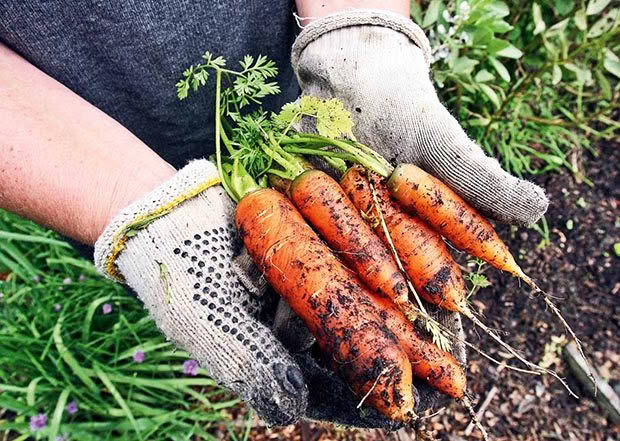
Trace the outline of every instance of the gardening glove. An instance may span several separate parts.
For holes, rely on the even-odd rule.
[[[100,271],[110,278],[127,284],[137,293],[162,333],[197,360],[219,384],[228,388],[250,404],[268,424],[284,425],[296,421],[306,410],[308,392],[300,369],[289,353],[266,326],[257,320],[264,283],[252,261],[237,238],[233,223],[234,205],[221,186],[215,165],[205,160],[197,160],[182,168],[173,178],[125,209],[112,220],[95,244],[95,264]]]
[[[491,218],[512,224],[527,225],[536,222],[547,209],[548,201],[542,189],[534,184],[514,177],[505,172],[496,160],[485,155],[481,148],[467,136],[456,120],[440,102],[430,78],[431,53],[429,43],[422,30],[410,20],[398,15],[382,11],[358,9],[327,16],[312,22],[302,30],[292,49],[292,64],[304,94],[326,98],[339,98],[353,114],[355,124],[354,132],[359,141],[377,150],[393,163],[410,162],[416,164],[448,185],[471,204]]]
[[[314,21],[302,30],[292,49],[292,64],[304,95],[339,99],[352,113],[355,124],[354,133],[359,141],[375,149],[394,164],[408,162],[416,164],[447,184],[473,205],[492,218],[511,223],[528,224],[537,220],[547,208],[547,200],[542,190],[533,184],[513,177],[503,171],[496,160],[486,156],[480,147],[470,140],[458,123],[440,102],[430,79],[430,45],[422,30],[411,21],[401,16],[381,11],[358,9],[328,16]],[[452,353],[464,366],[466,359],[463,328],[458,314],[439,310],[427,305],[430,314],[460,339],[453,342]],[[445,402],[445,397],[418,380],[416,387],[419,394],[418,412]],[[311,395],[309,409],[314,405]]]
[[[296,332],[282,333],[294,355],[285,348],[260,318],[272,312],[266,305],[271,303],[266,283],[238,238],[233,223],[235,205],[221,187],[216,167],[206,160],[196,160],[180,170],[173,178],[128,207],[114,218],[97,241],[95,247],[95,263],[100,272],[112,279],[129,285],[138,295],[163,334],[197,360],[219,384],[230,389],[253,407],[264,421],[271,425],[287,425],[303,418],[321,419],[357,427],[378,427],[393,429],[400,427],[366,406],[357,409],[359,399],[340,378],[317,362],[309,349],[312,342],[303,323],[297,321]],[[324,403],[308,409],[309,388],[313,399]],[[325,399],[329,390],[337,392],[329,400]]]

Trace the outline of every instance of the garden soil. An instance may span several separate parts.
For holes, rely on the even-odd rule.
[[[598,146],[598,157],[584,151],[582,158],[571,158],[596,186],[592,187],[577,182],[571,173],[548,173],[532,179],[546,189],[551,201],[547,216],[550,243],[544,243],[542,235],[531,229],[499,226],[498,230],[525,271],[545,290],[555,297],[555,302],[582,341],[585,351],[602,376],[620,393],[620,257],[614,253],[614,244],[620,242],[620,187],[619,183],[620,145],[616,143],[603,143]],[[498,389],[482,417],[491,439],[498,441],[532,441],[555,440],[582,441],[620,441],[620,426],[614,426],[594,400],[587,396],[561,356],[560,349],[566,338],[566,333],[560,322],[546,309],[542,300],[529,295],[531,291],[509,276],[488,267],[485,273],[492,285],[477,292],[472,299],[473,308],[482,314],[487,325],[507,332],[505,339],[534,362],[543,362],[566,378],[568,384],[581,398],[572,398],[559,382],[549,377],[529,376],[492,364],[476,353],[469,351],[468,374],[469,388],[477,409],[494,387]],[[438,414],[425,420],[426,435],[435,436],[430,438],[406,429],[392,434],[377,430],[341,430],[328,425],[306,423],[270,430],[256,419],[248,439],[257,441],[283,439],[294,441],[359,440],[413,440],[430,439],[457,441],[483,439],[475,428],[468,437],[465,432],[470,420],[465,410],[455,402]],[[496,358],[514,364],[486,335],[467,326],[468,339]],[[226,440],[226,430],[223,426],[216,436]],[[240,422],[244,410],[231,416]],[[457,257],[464,266],[468,257],[461,255]]]

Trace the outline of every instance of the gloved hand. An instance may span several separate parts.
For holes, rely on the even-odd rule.
[[[284,327],[291,324],[289,318],[279,321],[279,328],[294,356],[285,348],[260,318],[263,307],[269,303],[264,281],[237,237],[233,222],[234,204],[221,187],[215,166],[206,160],[197,160],[182,168],[173,178],[128,207],[114,218],[97,241],[95,247],[95,264],[100,271],[110,278],[127,284],[137,293],[162,333],[180,347],[188,351],[220,385],[227,387],[251,405],[268,424],[285,425],[304,417],[325,420],[353,426],[397,428],[371,408],[356,409],[359,401],[337,375],[319,365],[308,348],[308,339],[302,323],[296,322],[291,330]]]
[[[359,141],[375,149],[393,163],[410,162],[416,164],[448,185],[470,203],[489,217],[512,224],[527,225],[539,219],[546,210],[548,201],[542,189],[532,183],[513,177],[504,171],[496,160],[486,156],[480,147],[473,142],[439,100],[430,78],[430,45],[422,30],[411,21],[402,16],[382,11],[357,9],[317,19],[304,28],[293,46],[292,63],[304,94],[326,98],[339,98],[353,114],[355,123],[354,132]]]
[[[164,335],[193,356],[221,385],[230,389],[255,408],[266,421],[275,424],[287,424],[295,420],[306,410],[307,391],[300,368],[267,327],[259,322],[261,285],[260,274],[251,274],[252,262],[237,239],[233,224],[234,204],[222,189],[215,166],[206,160],[193,161],[178,172],[172,179],[128,207],[114,218],[97,241],[95,247],[95,265],[106,276],[127,284],[135,291]]]
[[[439,100],[430,78],[430,45],[422,30],[411,21],[402,16],[377,10],[362,10],[358,9],[327,16],[312,22],[302,30],[293,47],[292,64],[304,95],[339,99],[352,112],[355,125],[353,131],[359,141],[375,149],[393,163],[411,162],[418,165],[450,186],[461,196],[487,216],[505,222],[523,225],[535,222],[546,211],[548,201],[542,189],[531,183],[514,177],[505,172],[496,160],[485,155],[481,148],[469,138],[457,122]],[[457,335],[464,335],[459,315],[434,310],[437,319]],[[431,405],[440,397],[422,382],[415,383],[421,396],[419,411]],[[453,353],[461,362],[465,363],[465,348],[461,341],[453,345]]]

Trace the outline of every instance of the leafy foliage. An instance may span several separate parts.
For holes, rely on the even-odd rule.
[[[478,290],[491,286],[491,283],[483,273],[488,269],[488,265],[483,261],[477,258],[473,258],[475,259],[470,260],[467,265],[468,269],[473,268],[473,270],[471,270],[464,275],[464,278],[471,283],[471,287],[466,298],[470,299]]]
[[[578,180],[589,182],[578,167],[581,147],[590,148],[591,139],[612,137],[620,126],[613,118],[613,112],[619,107],[620,97],[618,52],[620,48],[619,13],[609,0],[592,0],[588,2],[571,0],[502,1],[492,0],[431,0],[424,10],[412,1],[412,17],[428,31],[433,51],[433,75],[444,101],[457,115],[468,131],[489,153],[499,156],[505,168],[518,175],[525,173],[542,173],[563,168],[572,171]]]
[[[70,246],[50,231],[0,210],[0,371],[0,407],[3,413],[0,430],[9,439],[128,440],[185,440],[195,438],[215,441],[215,428],[228,424],[227,408],[238,406],[239,400],[217,386],[204,369],[199,369],[197,377],[184,373],[184,366],[189,354],[175,349],[162,335],[143,307],[119,285],[105,279],[97,274],[92,264],[78,257]],[[47,424],[39,424],[35,433],[29,423],[33,416],[47,414]]]
[[[213,58],[213,55],[207,51],[202,57],[205,61],[205,62],[196,66],[192,65],[183,72],[183,78],[176,85],[178,98],[182,100],[188,96],[190,89],[195,92],[200,86],[204,86],[207,82],[209,77],[209,69],[218,68],[224,68],[226,64],[225,60],[220,56]]]
[[[316,119],[315,123],[316,131],[322,136],[332,139],[336,139],[342,137],[354,138],[352,131],[354,125],[350,111],[346,109],[341,101],[336,99],[323,99],[311,96],[304,96],[295,102],[283,105],[281,112],[273,117],[274,122],[280,127],[286,129],[300,122],[303,116],[311,117]]]
[[[210,69],[216,72],[216,102],[218,118],[216,130],[221,135],[216,140],[216,160],[223,187],[236,202],[247,193],[267,184],[266,173],[291,180],[304,171],[304,163],[296,153],[308,153],[311,149],[300,150],[294,146],[285,149],[280,143],[308,144],[334,167],[341,168],[345,166],[343,156],[350,158],[345,152],[353,152],[370,166],[386,167],[383,163],[353,144],[339,142],[338,138],[347,137],[353,141],[353,121],[350,113],[339,100],[306,96],[284,106],[280,113],[269,116],[261,107],[251,113],[242,111],[249,103],[259,105],[265,96],[279,93],[278,83],[266,81],[278,74],[274,63],[261,55],[256,59],[247,55],[240,63],[241,69],[236,71],[225,68],[227,62],[221,57],[215,58],[207,51],[203,57],[206,62],[196,66],[191,66],[184,72],[183,77],[176,85],[179,99],[186,99],[190,90],[195,91],[207,83]],[[318,135],[306,134],[302,137],[293,127],[304,117],[313,118]],[[331,146],[339,151],[327,151],[315,148],[318,142],[322,147]],[[225,145],[229,155],[221,155],[221,142]],[[289,138],[292,133],[296,139]]]
[[[226,109],[226,114],[234,119],[239,115],[241,109],[252,103],[259,104],[265,96],[276,94],[280,92],[277,82],[267,80],[276,76],[278,71],[275,62],[262,55],[255,58],[247,54],[240,63],[241,71],[233,71],[226,68],[226,60],[221,56],[215,57],[208,50],[202,57],[204,62],[195,66],[191,66],[183,72],[183,78],[176,83],[177,95],[180,101],[188,97],[190,90],[196,92],[200,87],[207,84],[210,70],[218,70],[222,72],[228,81],[230,87],[226,89],[222,96],[223,102],[223,109]]]

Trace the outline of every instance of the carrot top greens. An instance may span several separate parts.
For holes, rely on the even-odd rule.
[[[262,98],[281,92],[277,82],[271,81],[277,74],[275,63],[263,56],[256,58],[248,55],[241,61],[239,70],[232,70],[226,67],[226,60],[222,57],[214,57],[209,51],[202,56],[203,62],[185,70],[182,79],[176,84],[178,98],[183,100],[202,86],[206,85],[211,73],[215,74],[216,92],[215,103],[216,111],[215,132],[216,151],[215,158],[225,191],[237,202],[247,194],[267,185],[267,175],[272,174],[291,181],[305,170],[300,155],[320,156],[332,167],[341,172],[346,171],[347,163],[358,163],[384,177],[388,177],[393,168],[385,159],[366,146],[356,141],[352,131],[354,124],[350,113],[339,100],[305,96],[292,103],[285,104],[279,113],[268,113],[261,108]],[[317,133],[307,133],[297,130],[303,121]],[[221,144],[226,148],[226,155],[222,154]]]

